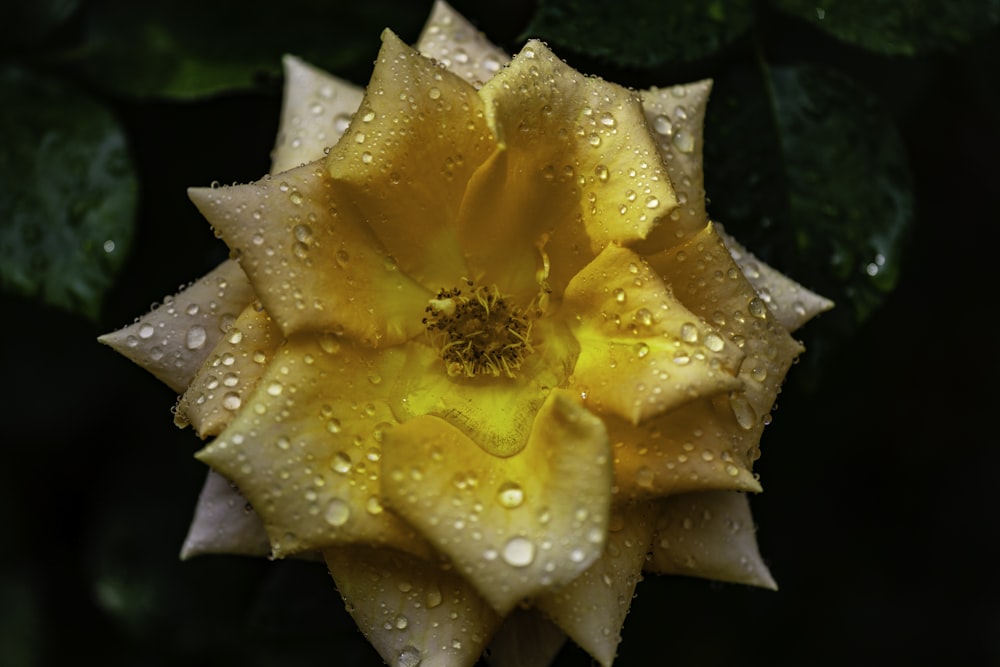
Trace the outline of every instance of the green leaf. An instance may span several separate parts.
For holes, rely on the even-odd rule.
[[[82,65],[94,82],[120,94],[135,97],[195,98],[225,91],[251,89],[281,76],[281,56],[290,52],[318,66],[348,77],[356,68],[359,80],[366,80],[378,49],[380,32],[387,26],[410,39],[415,38],[428,9],[426,5],[378,0],[361,3],[333,3],[322,0],[290,0],[262,11],[256,6],[237,0],[220,0],[206,3],[199,0],[152,0],[140,3],[129,0],[94,0],[88,7]]]
[[[762,67],[737,69],[717,80],[706,128],[706,188],[710,197],[710,212],[750,249],[771,265],[838,303],[831,315],[843,334],[855,331],[895,286],[899,275],[902,246],[912,219],[913,199],[911,180],[903,144],[890,118],[873,97],[844,75],[821,66]]]
[[[31,2],[15,2],[5,3],[3,19],[0,23],[0,45],[6,48],[31,44],[45,37],[71,17],[79,6],[81,0],[35,0]]]
[[[899,0],[772,0],[774,6],[792,15],[811,23],[840,40],[881,54],[911,56],[923,51],[950,49],[972,41],[1000,22],[1000,0],[908,0],[904,2]]]
[[[747,31],[754,19],[750,0],[675,0],[671,2],[650,2],[643,0],[623,0],[617,3],[606,0],[539,0],[537,11],[525,32],[525,36],[545,39],[560,51],[569,50],[622,66],[646,67],[695,61],[717,53]]]
[[[103,296],[124,259],[132,238],[137,186],[123,131],[109,112],[88,95],[60,81],[44,78],[24,70],[9,68],[0,71],[0,145],[4,146],[0,159],[0,286],[22,296],[37,297],[49,304],[95,318]]]

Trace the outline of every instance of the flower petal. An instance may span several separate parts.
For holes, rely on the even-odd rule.
[[[147,370],[178,393],[183,391],[236,317],[253,298],[253,290],[237,262],[228,259],[202,278],[189,286],[128,326],[101,336],[98,340]]]
[[[209,356],[182,395],[175,414],[175,424],[181,427],[191,424],[200,438],[220,434],[235,415],[239,407],[247,400],[266,370],[266,364],[283,340],[283,336],[266,312],[253,303],[247,306]]]
[[[389,345],[403,341],[422,331],[421,316],[431,294],[401,274],[396,264],[375,239],[357,211],[344,202],[319,163],[312,163],[251,184],[218,188],[194,188],[188,191],[192,200],[240,259],[261,302],[286,335],[299,331],[343,331],[371,346]]]
[[[458,229],[470,265],[491,276],[508,274],[510,258],[538,257],[538,247],[543,245],[551,261],[550,284],[557,295],[573,275],[610,241],[623,242],[645,238],[659,221],[669,224],[668,214],[676,204],[674,192],[646,124],[639,98],[629,90],[594,77],[586,77],[565,64],[540,42],[531,40],[509,65],[480,89],[488,120],[503,146],[504,156],[495,158],[476,176],[463,207]],[[534,272],[511,282],[519,285],[534,280]]]
[[[324,550],[326,562],[350,613],[366,638],[371,642],[387,664],[402,667],[430,666],[473,667],[500,622],[500,618],[463,578],[437,564],[388,548],[342,547]]]
[[[784,377],[795,358],[803,351],[803,347],[789,335],[738,268],[714,226],[710,224],[694,237],[667,251],[646,257],[650,264],[672,287],[678,299],[698,315],[713,324],[727,338],[727,346],[737,345],[746,355],[739,372],[742,390],[730,396],[730,406],[739,424],[745,431],[737,446],[741,448],[756,447]]]
[[[671,246],[701,229],[707,221],[703,171],[703,128],[708,99],[712,83],[709,79],[666,89],[653,88],[641,91],[643,110],[676,194],[679,205],[670,214],[671,223],[658,226],[645,242],[635,246],[645,251]]]
[[[532,338],[537,334],[538,343],[514,378],[496,378],[491,376],[472,378],[449,376],[438,353],[426,344],[414,343],[406,346],[406,363],[399,371],[391,392],[393,410],[400,422],[415,416],[430,414],[441,417],[462,431],[486,452],[494,456],[505,457],[515,455],[526,446],[537,414],[550,388],[564,386],[578,352],[578,346],[570,333],[558,322],[545,318],[536,322]]]
[[[536,600],[536,606],[550,618],[604,667],[611,666],[621,639],[620,632],[626,616],[648,552],[654,528],[654,514],[652,505],[642,504],[613,510],[607,544],[603,554],[590,568],[565,586],[541,596]]]
[[[720,237],[745,276],[753,286],[759,296],[767,305],[770,311],[781,324],[791,332],[796,330],[817,315],[833,308],[833,302],[809,290],[761,261],[743,247],[732,237],[717,228]]]
[[[596,258],[574,277],[567,287],[562,308],[582,348],[574,372],[576,387],[587,396],[587,405],[599,413],[611,413],[637,424],[650,417],[676,408],[695,399],[739,389],[742,384],[734,377],[744,355],[734,344],[726,344],[714,330],[676,299],[667,284],[633,251],[610,243]]]
[[[330,337],[293,336],[277,351],[264,377],[226,430],[196,456],[239,486],[263,521],[276,558],[337,545],[361,543],[390,546],[425,556],[428,547],[411,529],[381,507],[380,478],[381,439],[395,421],[387,405],[379,399],[377,386],[382,376],[392,377],[397,356],[387,351],[380,353]],[[323,390],[335,386],[336,392]]]
[[[505,617],[501,626],[488,647],[488,654],[485,658],[486,663],[494,667],[549,667],[568,638],[565,633],[536,609],[517,608]]]
[[[331,75],[291,55],[285,55],[283,61],[285,80],[283,102],[276,143],[272,153],[272,173],[278,173],[323,158],[325,148],[335,145],[349,124],[351,116],[358,108],[363,97],[363,90],[355,85]]]
[[[402,43],[390,30],[383,31],[383,43],[366,95],[343,139],[332,149],[325,165],[336,184],[337,198],[341,203],[352,202],[404,273],[433,291],[454,286],[459,278],[467,275],[465,262],[454,231],[458,210],[470,175],[495,149],[495,140],[484,120],[482,103],[469,83]]]
[[[510,56],[493,44],[466,19],[443,0],[436,0],[416,45],[417,50],[423,55],[434,59],[475,86],[479,87],[493,76],[510,61]]]
[[[711,490],[738,490],[759,492],[761,487],[751,470],[757,447],[738,447],[744,432],[730,408],[728,395],[695,401],[636,425],[610,415],[605,417],[614,453],[615,484],[621,499],[628,501],[648,499],[684,492]]]
[[[572,580],[601,554],[605,541],[610,498],[612,472],[605,430],[601,421],[569,398],[567,393],[557,389],[550,394],[537,417],[527,446],[516,457],[496,458],[475,445],[463,433],[437,416],[417,416],[387,433],[382,466],[392,481],[383,488],[387,504],[420,530],[480,592],[499,614],[505,614],[523,599]]]
[[[257,556],[266,556],[271,552],[267,535],[259,518],[247,501],[231,483],[220,475],[210,470],[200,494],[195,512],[181,551],[181,559],[208,554],[227,554]]]
[[[719,491],[678,495],[663,499],[653,543],[652,557],[646,567],[646,572],[693,576],[768,588],[776,590],[777,586],[759,553],[748,500],[744,493]]]

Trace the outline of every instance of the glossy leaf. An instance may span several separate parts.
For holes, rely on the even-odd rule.
[[[899,276],[902,245],[912,217],[913,197],[906,155],[893,123],[872,96],[837,71],[811,65],[754,69],[740,67],[716,82],[706,133],[715,140],[706,142],[706,187],[711,196],[709,213],[764,260],[839,304],[832,314],[848,332],[869,316],[896,284]]]
[[[44,78],[22,69],[0,70],[0,144],[5,148],[0,154],[0,221],[0,282],[5,290],[27,297],[36,297],[51,305],[96,317],[100,303],[125,257],[132,238],[136,198],[136,179],[122,130],[107,109],[81,91],[56,80]]]
[[[206,3],[195,0],[157,0],[147,3],[135,3],[124,0],[96,0],[89,9],[85,31],[84,66],[95,82],[122,94],[139,97],[193,98],[229,90],[250,89],[281,76],[281,56],[290,53],[331,71],[346,73],[354,66],[363,77],[374,55],[378,36],[385,25],[387,4],[392,6],[393,24],[399,31],[409,26],[414,34],[426,10],[420,5],[404,6],[384,0],[366,3],[330,3],[319,0],[300,0],[262,11],[237,0]]]
[[[754,20],[751,3],[746,0],[687,0],[654,3],[637,0],[610,2],[606,0],[540,0],[537,12],[524,33],[526,37],[535,37],[549,41],[561,53],[568,50],[623,66],[645,67],[694,61],[717,53],[746,31]]]
[[[950,49],[975,40],[1000,22],[1000,0],[951,0],[947,2],[936,0],[909,0],[903,3],[896,0],[774,0],[774,5],[785,12],[811,23],[840,40],[885,55],[913,55],[931,50]]]

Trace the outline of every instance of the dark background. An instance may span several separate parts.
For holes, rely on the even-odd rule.
[[[903,58],[836,46],[839,67],[880,95],[903,140],[913,180],[914,220],[903,241],[900,282],[868,319],[835,341],[824,337],[825,315],[800,331],[807,347],[822,349],[822,364],[793,366],[764,439],[758,469],[766,492],[752,499],[761,550],[781,588],[778,593],[684,578],[648,577],[638,588],[616,665],[1000,664],[1000,613],[996,537],[998,365],[995,348],[998,110],[1000,35],[995,27],[964,47]],[[170,410],[177,396],[94,339],[122,325],[224,258],[226,251],[184,196],[187,185],[254,180],[266,171],[280,104],[280,81],[263,77],[256,89],[191,101],[134,100],[108,93],[106,99],[126,130],[141,187],[134,247],[96,322],[19,296],[0,295],[3,440],[0,477],[0,665],[62,665],[80,661],[105,665],[378,665],[380,660],[354,627],[325,569],[313,564],[209,556],[182,563],[176,558],[204,475],[193,433],[173,428]],[[515,50],[535,7],[525,1],[490,8],[454,3],[507,50]],[[773,16],[765,44],[777,59],[815,55],[834,45],[800,25]],[[634,85],[665,84],[656,68],[635,69],[567,53],[570,65]],[[383,21],[413,43],[424,12],[398,26],[390,13]],[[589,656],[568,644],[556,664],[589,665]],[[337,73],[363,85],[369,70],[361,67]],[[780,30],[800,31],[802,38],[771,39]]]

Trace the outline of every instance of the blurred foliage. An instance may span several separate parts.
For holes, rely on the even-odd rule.
[[[32,328],[6,327],[2,360],[16,390],[4,406],[13,419],[9,465],[0,469],[0,516],[9,533],[0,561],[14,573],[0,576],[0,654],[14,665],[63,664],[86,653],[106,665],[251,665],[382,664],[350,621],[325,570],[312,564],[209,557],[179,564],[176,557],[202,477],[189,455],[194,438],[169,427],[171,394],[125,362],[116,366],[92,340],[208,268],[226,253],[184,197],[184,186],[258,177],[263,172],[280,105],[280,54],[289,51],[363,85],[386,25],[412,43],[431,5],[430,0],[288,1],[279,5],[213,0],[46,0],[8,5],[0,29],[0,266],[5,304]],[[827,373],[835,387],[806,419],[826,419],[808,447],[785,447],[786,470],[810,469],[809,476],[771,475],[761,508],[781,487],[834,499],[844,482],[827,462],[864,422],[885,442],[905,441],[906,451],[887,449],[859,494],[868,506],[850,517],[851,529],[871,540],[894,530],[923,536],[938,499],[923,501],[920,523],[868,519],[892,481],[875,477],[890,462],[906,489],[933,484],[913,481],[922,457],[944,464],[896,432],[913,409],[945,413],[925,397],[886,402],[879,383],[905,374],[926,346],[879,348],[870,340],[910,341],[879,315],[900,298],[908,333],[925,326],[926,290],[940,288],[937,274],[922,280],[915,268],[935,258],[955,211],[992,185],[982,169],[971,187],[958,156],[981,153],[995,141],[1000,88],[988,84],[1000,65],[997,36],[998,0],[943,2],[748,0],[512,0],[500,6],[457,0],[454,5],[508,51],[516,51],[525,35],[542,38],[576,68],[639,88],[704,78],[716,80],[706,124],[706,183],[712,215],[759,257],[837,302],[837,308],[803,331],[809,352],[789,380],[800,388]],[[907,621],[906,637],[925,620],[917,603],[890,605],[886,588],[922,595],[923,560],[884,556],[886,576],[864,581],[867,561],[837,539],[813,507],[770,508],[790,516],[819,566],[804,566],[762,545],[791,581],[789,625],[745,622],[752,614],[764,617],[780,602],[769,593],[658,579],[644,583],[626,629],[621,664],[648,664],[646,648],[663,645],[662,623],[671,624],[671,644],[699,631],[714,638],[722,626],[733,640],[677,649],[675,664],[796,664],[826,655],[825,665],[849,662],[862,650],[841,637],[845,611],[871,607]],[[951,476],[966,507],[977,505],[972,476],[986,464]],[[976,655],[977,644],[941,632],[949,660]],[[964,254],[952,263],[954,285],[982,281]],[[962,426],[935,433],[938,441],[979,442]],[[938,542],[943,553],[984,533],[964,530]],[[793,408],[768,429],[772,440],[797,424]],[[964,402],[950,422],[969,425],[982,415]],[[971,147],[951,138],[966,123],[982,134]],[[581,651],[569,646],[557,664],[590,664]],[[972,522],[957,512],[937,519],[937,528]],[[750,644],[774,660],[754,663],[742,647]],[[887,637],[882,617],[869,628],[872,641]],[[993,629],[995,612],[984,608],[975,620]],[[939,384],[961,386],[953,364]],[[816,576],[847,564],[851,577]],[[914,245],[921,217],[930,244]],[[810,401],[790,391],[783,404]],[[111,396],[125,405],[109,416]],[[986,131],[978,110],[993,114]],[[969,215],[954,223],[982,224]]]

